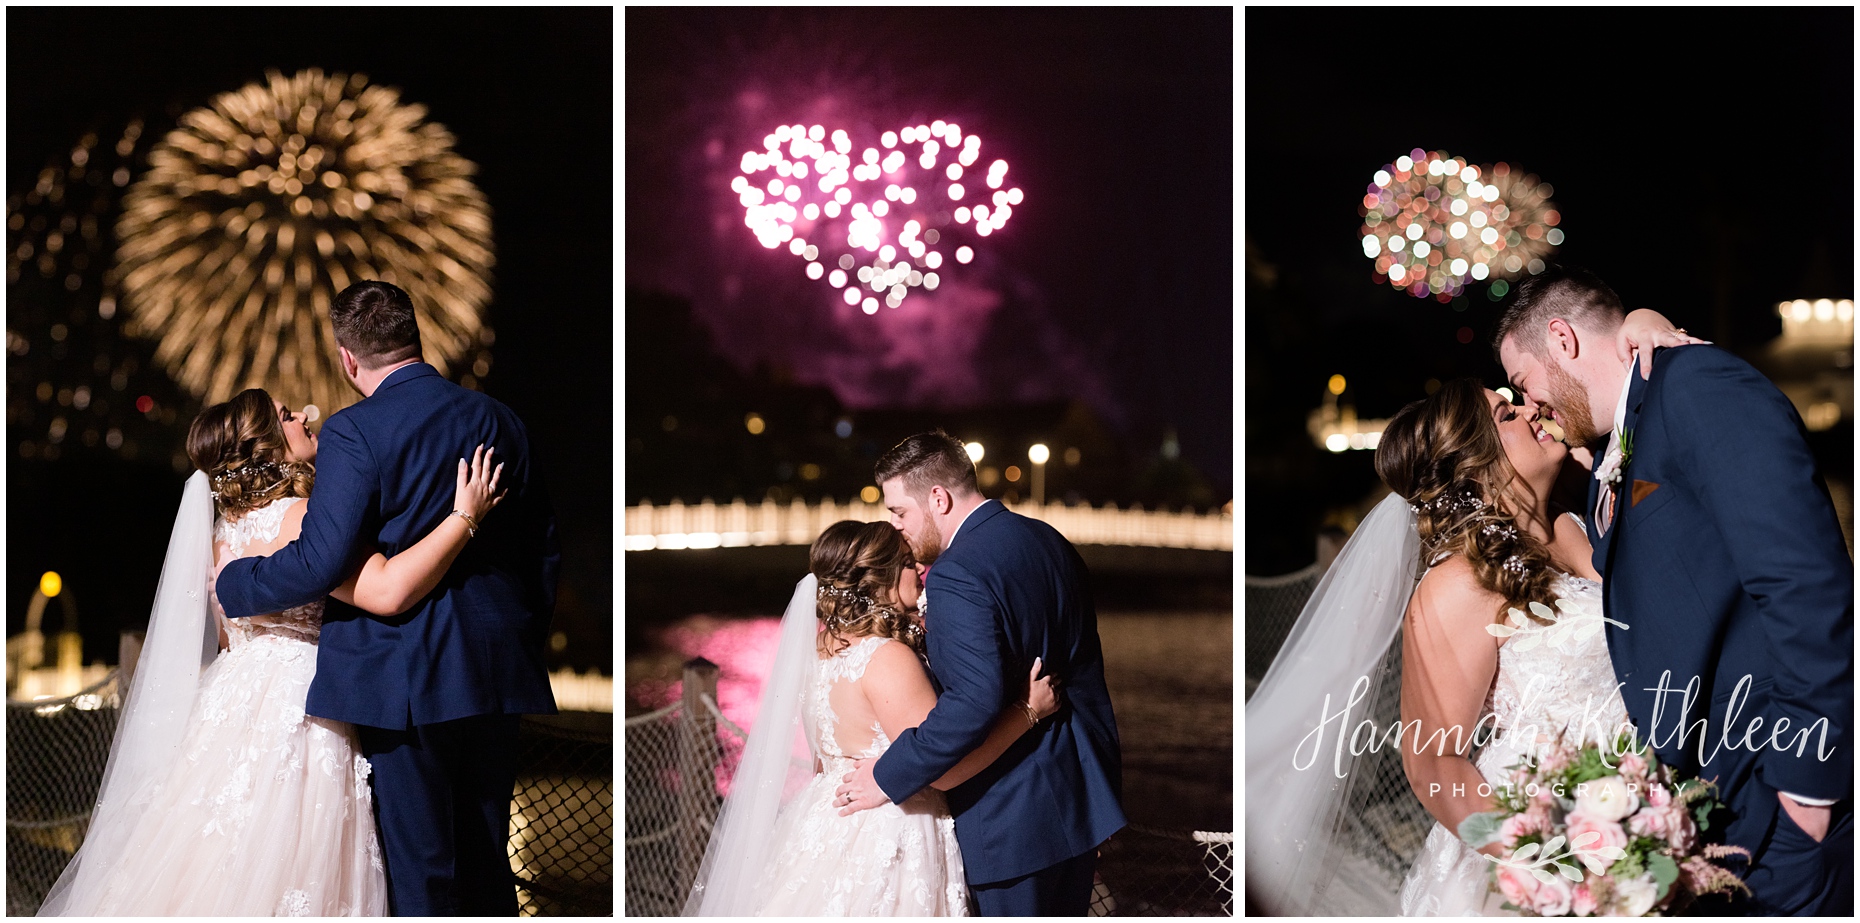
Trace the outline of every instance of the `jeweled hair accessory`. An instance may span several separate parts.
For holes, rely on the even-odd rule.
[[[1514,524],[1501,522],[1489,522],[1481,528],[1482,535],[1493,538],[1498,538],[1509,541],[1516,540],[1518,536],[1518,532]]]
[[[1501,569],[1519,576],[1523,576],[1527,568],[1524,559],[1518,555],[1510,555],[1501,565]]]
[[[280,470],[277,464],[268,461],[247,464],[237,469],[229,469],[212,477],[212,481],[216,484],[220,484],[242,475],[269,471],[275,472]]]
[[[869,609],[874,603],[870,598],[851,589],[829,585],[823,583],[819,588],[818,594],[823,597],[833,597],[849,602],[855,602],[863,605]]]
[[[1418,515],[1424,510],[1440,513],[1459,512],[1474,512],[1484,509],[1485,503],[1469,489],[1458,493],[1445,493],[1429,501],[1419,504],[1410,503],[1410,510]]]

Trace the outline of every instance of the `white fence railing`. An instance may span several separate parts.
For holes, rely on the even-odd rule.
[[[626,510],[624,545],[626,551],[672,550],[783,545],[808,545],[830,524],[841,520],[880,521],[889,516],[883,505],[855,500],[842,503],[834,500],[748,503],[740,498],[724,505],[709,500],[691,505],[675,500],[663,506],[644,501]],[[1018,513],[1047,522],[1074,544],[1112,545],[1233,551],[1233,516],[1221,511],[1205,513],[1118,508],[1110,503],[1103,507],[1021,503],[1012,508]]]

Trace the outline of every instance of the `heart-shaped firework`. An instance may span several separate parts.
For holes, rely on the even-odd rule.
[[[821,125],[783,125],[763,139],[763,150],[746,152],[731,185],[745,211],[744,222],[766,249],[784,248],[804,262],[807,278],[827,281],[847,303],[874,315],[881,305],[898,308],[914,288],[937,289],[948,258],[965,265],[974,258],[974,240],[1001,230],[1024,199],[1021,189],[1006,186],[1007,162],[999,159],[980,169],[981,140],[953,123],[939,120],[883,133],[877,146],[858,148],[844,129],[829,132]]]

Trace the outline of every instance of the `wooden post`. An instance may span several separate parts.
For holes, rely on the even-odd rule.
[[[716,788],[716,770],[719,753],[716,719],[701,698],[705,695],[716,701],[720,668],[714,663],[700,657],[685,662],[683,673],[678,768],[680,783],[678,799],[679,822],[685,833],[680,838],[675,883],[679,896],[688,893],[704,854],[721,801]]]

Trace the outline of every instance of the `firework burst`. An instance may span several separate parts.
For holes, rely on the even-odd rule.
[[[1562,242],[1561,217],[1550,200],[1552,186],[1505,163],[1480,167],[1444,153],[1415,150],[1377,171],[1358,209],[1364,221],[1360,231],[1364,254],[1375,261],[1377,277],[1419,298],[1433,296],[1445,302],[1460,294],[1468,281],[1500,280],[1543,271],[1545,258]]]
[[[309,402],[330,413],[355,399],[339,370],[328,313],[332,296],[354,282],[378,278],[406,289],[415,305],[426,358],[442,372],[469,367],[481,377],[488,370],[490,331],[481,324],[493,254],[488,204],[470,178],[476,166],[452,151],[453,136],[418,104],[403,103],[395,89],[369,85],[365,77],[311,69],[287,78],[277,72],[188,113],[150,153],[150,169],[129,191],[120,220],[117,274],[129,333],[157,340],[154,357],[178,383],[208,403],[223,400],[245,387],[264,387],[289,403]]]
[[[1021,190],[1006,183],[1008,162],[996,159],[985,168],[979,166],[982,139],[942,120],[885,132],[855,160],[853,140],[846,130],[796,124],[781,126],[763,139],[764,150],[745,152],[731,185],[745,211],[744,223],[767,249],[784,248],[804,261],[808,279],[825,279],[847,302],[872,315],[881,307],[899,308],[913,288],[937,289],[948,249],[957,263],[970,263],[975,248],[952,240],[958,230],[982,239],[1003,228],[1024,197]]]

